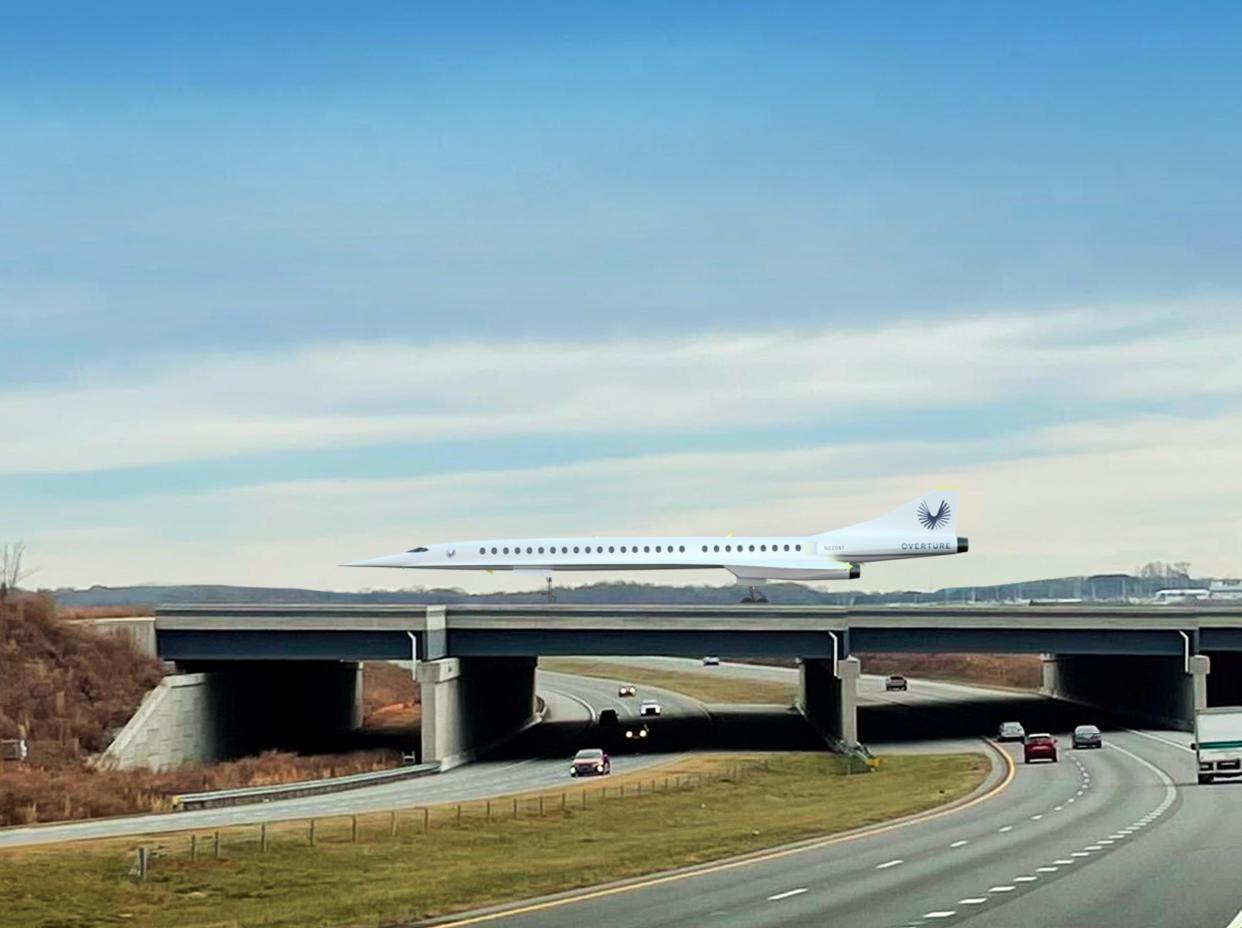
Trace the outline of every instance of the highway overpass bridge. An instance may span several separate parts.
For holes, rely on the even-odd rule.
[[[412,660],[423,692],[422,757],[452,766],[530,724],[535,714],[534,671],[540,655],[643,655],[801,658],[799,709],[824,732],[851,744],[859,740],[855,711],[859,653],[1028,653],[1044,655],[1044,692],[1185,728],[1197,707],[1242,703],[1242,609],[1196,605],[1151,607],[1113,606],[883,607],[623,605],[280,605],[174,605],[157,609],[155,632],[158,655],[207,680],[224,681],[202,701],[218,732],[280,730],[289,742],[298,732],[289,719],[310,718],[310,734],[357,723],[358,677],[350,665],[369,660]]]

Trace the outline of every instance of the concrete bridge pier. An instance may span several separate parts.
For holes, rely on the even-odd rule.
[[[422,713],[420,762],[439,762],[444,770],[466,763],[516,735],[536,721],[535,675],[536,657],[508,658],[446,658],[417,662],[415,676],[420,685]]]
[[[853,656],[836,661],[835,673],[832,659],[804,659],[801,664],[799,678],[798,709],[818,731],[850,748],[859,745],[857,718],[857,686],[861,668],[859,660]]]
[[[1079,703],[1136,719],[1183,730],[1192,730],[1195,712],[1207,707],[1211,661],[1207,655],[1173,656],[1138,655],[1051,655],[1043,655],[1043,682],[1041,691],[1044,695]]]

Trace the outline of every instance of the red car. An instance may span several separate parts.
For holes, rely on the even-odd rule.
[[[1056,763],[1058,759],[1056,739],[1046,732],[1028,735],[1024,743],[1024,761],[1029,764],[1037,760],[1046,760]]]
[[[572,777],[598,775],[608,775],[611,771],[611,762],[609,756],[601,749],[584,749],[577,752],[570,765],[570,773]]]

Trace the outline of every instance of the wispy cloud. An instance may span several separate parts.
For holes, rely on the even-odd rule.
[[[414,446],[460,438],[650,435],[727,431],[744,424],[829,429],[879,410],[981,408],[999,412],[1035,397],[1064,404],[1067,421],[1091,419],[1094,404],[1164,402],[1170,399],[1242,395],[1242,314],[1142,307],[1106,312],[1073,311],[967,318],[869,328],[863,319],[852,329],[774,330],[686,337],[526,341],[476,339],[423,344],[384,340],[306,345],[246,354],[182,354],[118,368],[101,365],[59,385],[13,390],[0,399],[0,428],[7,437],[0,474],[75,472],[238,457],[269,452],[388,445]]]

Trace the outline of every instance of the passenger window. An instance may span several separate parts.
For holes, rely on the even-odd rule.
[[[545,548],[541,546],[541,547],[538,548],[538,553],[542,555],[543,554],[545,553]]]

